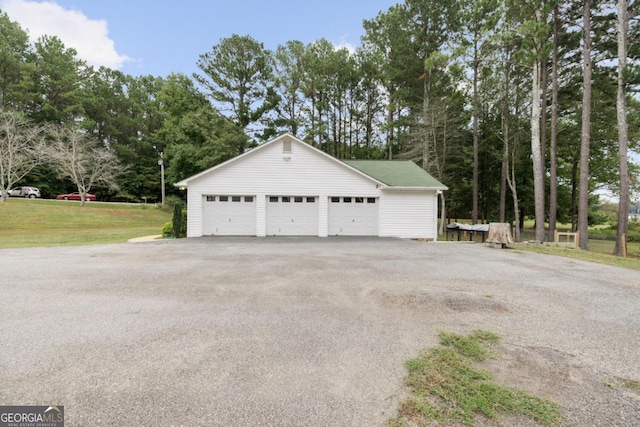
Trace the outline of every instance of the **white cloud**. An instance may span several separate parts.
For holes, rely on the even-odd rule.
[[[43,35],[56,36],[69,48],[74,48],[77,52],[79,58],[94,66],[104,66],[114,69],[120,69],[130,58],[117,52],[113,41],[109,37],[106,20],[91,19],[78,10],[68,10],[51,1],[5,0],[0,0],[0,9],[7,13],[10,19],[19,23],[23,29],[28,30],[30,38],[33,42]]]
[[[335,46],[336,50],[342,49],[344,48],[348,50],[350,54],[354,54],[356,52],[356,48],[354,45],[347,41],[345,36],[341,37],[340,42],[336,44],[334,42],[334,48]]]

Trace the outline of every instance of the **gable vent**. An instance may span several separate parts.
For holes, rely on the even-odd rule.
[[[285,139],[282,146],[283,150],[282,149],[283,155],[283,159],[285,160],[289,160],[291,159],[292,147],[292,141],[288,139]]]

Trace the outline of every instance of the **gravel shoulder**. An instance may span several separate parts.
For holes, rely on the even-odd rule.
[[[64,404],[67,426],[103,425],[248,426],[383,426],[404,396],[405,360],[436,344],[440,329],[464,333],[480,328],[494,331],[503,338],[496,355],[486,366],[501,381],[558,402],[566,415],[566,426],[640,426],[640,391],[622,387],[617,378],[640,381],[640,271],[512,250],[493,249],[474,243],[426,243],[395,239],[363,238],[200,238],[95,246],[0,250],[0,385],[0,405]]]

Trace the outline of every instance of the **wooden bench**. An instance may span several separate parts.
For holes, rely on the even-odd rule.
[[[554,244],[565,246],[577,248],[579,245],[579,232],[561,232],[556,230],[554,234]],[[559,237],[565,237],[565,241],[561,242]]]

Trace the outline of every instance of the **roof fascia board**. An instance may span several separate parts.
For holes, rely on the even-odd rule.
[[[440,187],[441,186],[435,187],[420,187],[414,186],[416,187],[408,186],[386,186],[382,189],[388,191],[444,191],[448,190],[448,187],[444,186]]]

